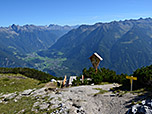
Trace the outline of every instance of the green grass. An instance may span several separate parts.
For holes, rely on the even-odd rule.
[[[39,85],[40,81],[30,78],[28,78],[20,74],[0,74],[0,93],[4,93],[3,94],[21,91],[28,89],[37,88],[41,87],[45,84],[40,84]]]
[[[139,96],[139,95],[143,95],[148,92],[147,90],[143,88],[131,91],[124,90],[115,88],[110,88],[110,92],[111,91],[115,94],[116,94],[121,97],[122,96],[127,93],[135,94]]]
[[[136,94],[140,95],[146,93],[144,92],[148,92],[143,88],[140,89],[131,91],[130,92],[130,93],[135,94]]]
[[[0,112],[4,114],[15,114],[24,109],[24,113],[25,114],[31,114],[35,113],[31,111],[33,105],[36,100],[35,100],[30,97],[23,97],[19,100],[17,101],[19,102],[14,102],[13,100],[9,101],[7,104],[0,104]],[[19,113],[22,114],[23,114],[23,113]]]
[[[99,90],[99,92],[94,94],[95,96],[99,94],[103,94],[109,91],[105,90],[101,89],[103,88],[94,88],[92,89]]]
[[[21,114],[36,114],[34,113],[39,114],[47,113],[48,114],[54,111],[60,109],[58,108],[52,109],[51,106],[48,108],[50,110],[44,109],[46,110],[38,110],[38,112],[34,112],[33,113],[32,108],[34,104],[37,100],[37,99],[30,97],[23,97],[16,102],[12,101],[14,100],[9,100],[7,104],[1,103],[0,104],[0,113],[5,114],[18,114],[16,113]],[[35,107],[34,108],[34,109],[38,109],[41,107],[37,106]],[[46,99],[46,102],[48,97],[43,98]],[[25,110],[22,112],[20,111]],[[19,112],[21,113],[18,113]]]
[[[7,94],[7,93],[11,93],[13,92],[27,90],[25,89],[39,88],[44,86],[44,84],[38,84],[40,83],[39,81],[34,79],[28,78],[20,74],[0,74],[0,93]],[[39,114],[46,113],[50,113],[56,110],[58,110],[58,108],[54,109],[51,108],[51,105],[48,109],[50,110],[44,109],[46,110],[40,110],[37,112],[32,112],[32,108],[35,102],[37,102],[37,99],[34,97],[30,96],[26,97],[22,96],[23,97],[15,102],[14,99],[10,99],[6,102],[8,103],[0,103],[0,113],[5,114],[17,114],[19,112],[20,112],[19,114],[35,114],[35,113]],[[54,98],[50,99],[48,98],[51,96],[47,96],[43,98],[42,97],[42,96],[38,96],[45,102],[49,102]],[[59,100],[62,98],[58,98]],[[23,109],[23,113],[22,111]]]
[[[100,82],[102,83],[98,84],[99,85],[112,84],[108,82]]]

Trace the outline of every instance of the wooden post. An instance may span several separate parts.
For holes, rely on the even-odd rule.
[[[66,74],[63,81],[63,86],[65,86],[66,82]]]
[[[130,79],[131,84],[131,88],[130,91],[132,91],[133,85],[133,79]]]
[[[95,69],[95,73],[97,74],[97,66]]]
[[[126,79],[130,79],[131,87],[130,86],[130,91],[134,90],[133,89],[133,80],[137,80],[137,77],[130,76],[126,76]]]
[[[84,83],[84,75],[82,75],[82,83]]]

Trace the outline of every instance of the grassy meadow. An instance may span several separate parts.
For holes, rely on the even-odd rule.
[[[0,74],[0,93],[4,94],[9,93],[17,92],[22,91],[27,89],[38,88],[43,86],[45,84],[40,84],[40,80],[39,82],[38,80],[26,77],[24,75],[18,74]]]

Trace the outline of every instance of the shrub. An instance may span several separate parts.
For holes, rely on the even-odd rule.
[[[134,77],[137,77],[137,81],[135,81],[136,86],[139,88],[147,87],[150,88],[152,87],[152,65],[149,66],[145,67],[143,67],[141,68],[136,70],[133,74]]]
[[[86,68],[83,70],[83,74],[85,78],[91,78],[92,79],[91,83],[98,84],[100,84],[102,82],[108,82],[113,83],[113,82],[117,83],[121,83],[122,84],[126,83],[126,75],[124,74],[118,75],[117,76],[115,71],[104,68],[98,69],[97,73],[96,74],[95,69],[91,68],[90,67],[88,71]]]

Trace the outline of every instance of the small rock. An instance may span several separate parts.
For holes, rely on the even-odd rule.
[[[22,98],[22,95],[20,94],[14,99],[18,100]]]
[[[59,103],[58,106],[61,107],[62,107],[62,103]]]
[[[4,101],[0,100],[0,104],[1,103]]]
[[[50,107],[53,109],[55,109],[59,107],[57,104],[55,104]]]
[[[48,109],[47,108],[51,105],[49,104],[44,102],[43,104],[39,105],[40,106],[40,110]]]
[[[78,90],[78,92],[84,92],[82,90]]]
[[[22,110],[17,113],[17,114],[21,114],[25,112],[25,109]]]
[[[38,106],[39,104],[40,106],[40,102],[35,102],[33,106],[34,107]]]
[[[17,99],[14,99],[14,102],[17,102]]]
[[[74,103],[74,104],[71,105],[77,108],[81,108],[81,106],[78,106],[78,105]]]
[[[132,107],[128,112],[127,114],[133,114],[131,113],[135,114],[137,113],[144,114],[152,114],[152,112],[151,105],[148,104],[151,104],[151,101],[147,100],[143,100],[142,103],[142,105],[137,104],[133,106]],[[131,111],[131,112],[130,113],[130,111]]]
[[[40,88],[42,89],[38,89],[33,92],[32,93],[33,96],[40,96],[45,94],[46,93],[45,89],[47,88]]]
[[[11,94],[6,94],[2,96],[4,99],[5,102],[6,98],[8,100],[12,99],[18,95],[15,93],[9,93]]]
[[[30,95],[33,90],[31,89],[27,90],[26,90],[22,92],[22,95]]]
[[[145,105],[146,104],[146,100],[143,100],[142,103],[142,105]]]

